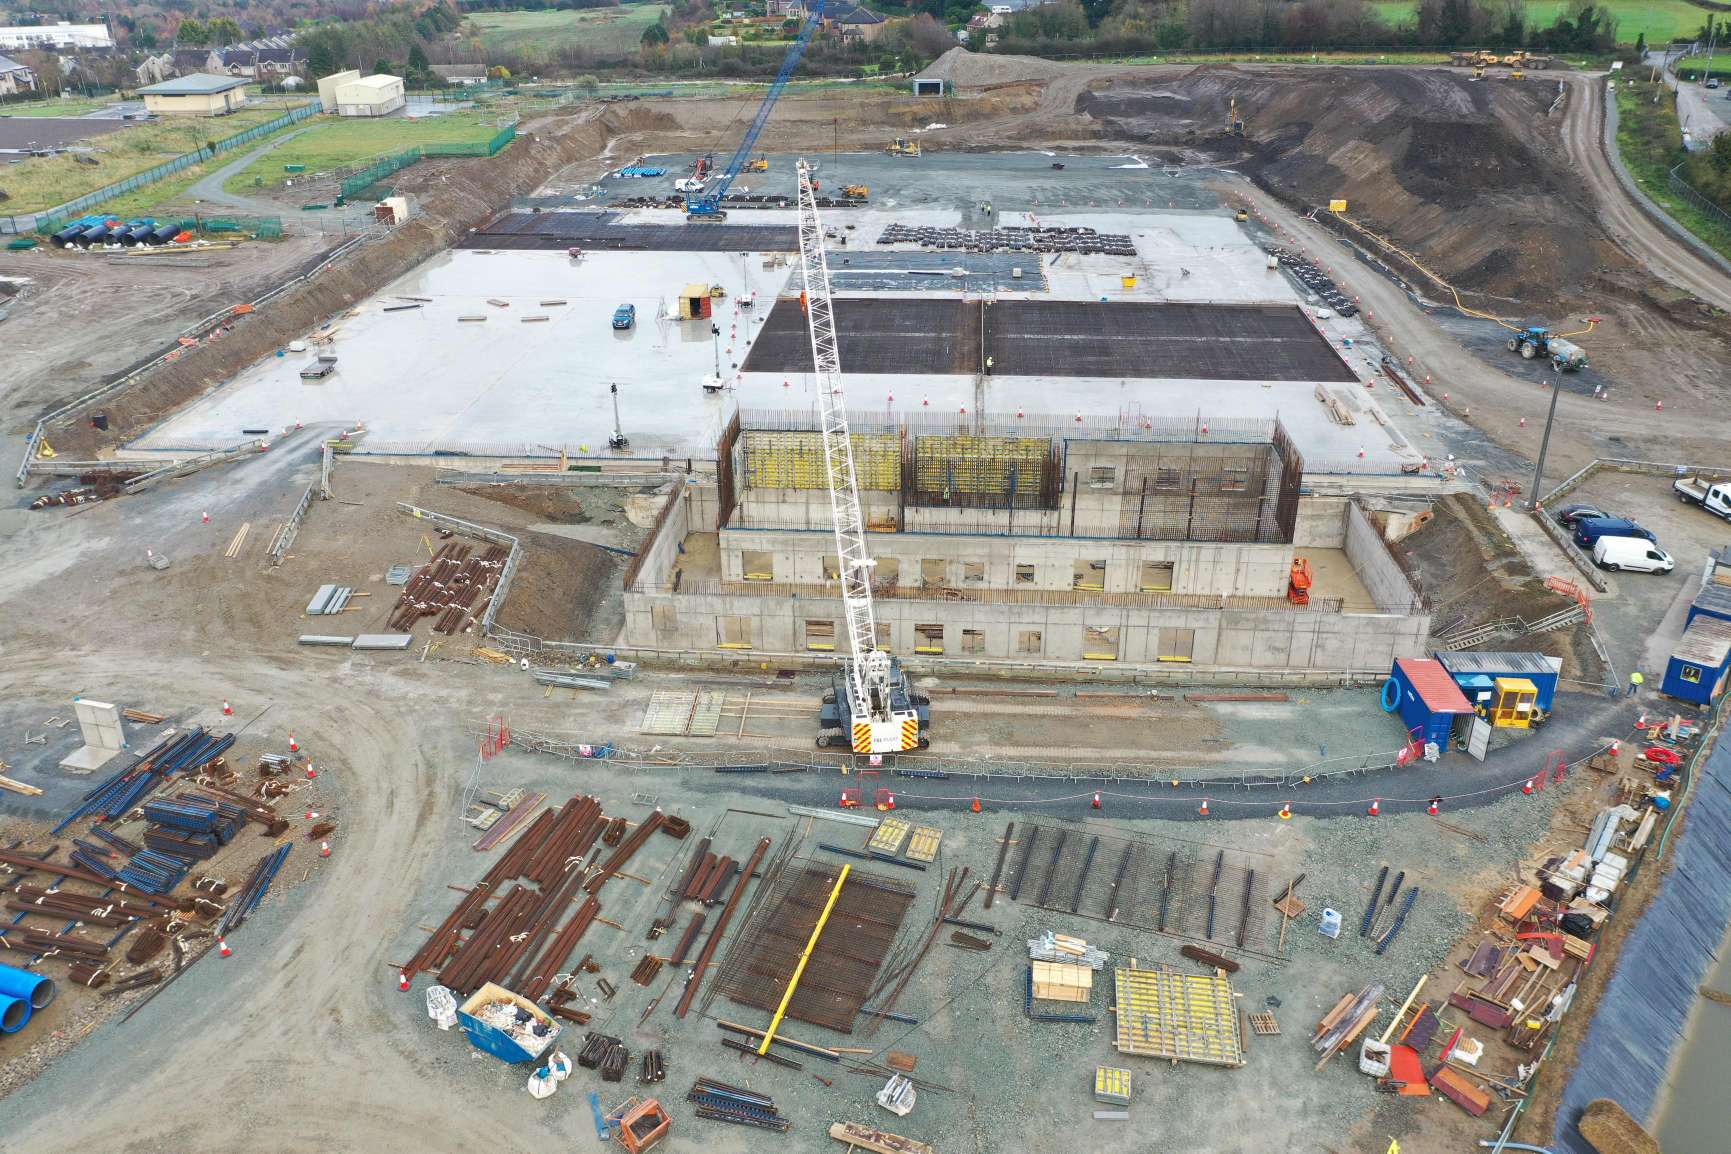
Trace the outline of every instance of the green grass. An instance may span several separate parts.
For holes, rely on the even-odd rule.
[[[498,112],[463,110],[435,116],[410,119],[323,118],[315,121],[313,127],[268,152],[224,183],[226,190],[243,194],[256,187],[276,188],[286,179],[302,179],[318,173],[358,166],[377,158],[418,145],[487,141],[500,130]],[[284,165],[306,165],[305,174],[285,174]]]
[[[514,52],[529,58],[548,58],[560,47],[580,45],[602,55],[623,53],[638,48],[645,28],[656,22],[669,6],[662,4],[635,4],[628,7],[558,11],[476,12],[467,16],[467,24],[480,30],[482,43],[488,52]]]
[[[1632,45],[1643,31],[1650,45],[1664,44],[1674,37],[1690,37],[1705,24],[1708,12],[1683,0],[1595,0],[1599,5],[1609,9],[1618,19],[1618,41]],[[1568,7],[1566,0],[1527,0],[1525,7],[1528,28],[1549,27]],[[1375,0],[1373,5],[1390,25],[1415,22],[1416,0]]]
[[[1674,196],[1669,185],[1669,170],[1683,159],[1682,135],[1673,93],[1661,85],[1638,82],[1633,84],[1619,83],[1616,88],[1618,118],[1617,143],[1620,156],[1639,187],[1672,218],[1723,255],[1731,257],[1731,230],[1690,201]]]
[[[91,214],[111,216],[129,220],[144,217],[165,215],[161,212],[163,206],[175,203],[191,186],[204,177],[209,170],[207,165],[195,165],[162,180],[132,191],[87,211]],[[219,164],[226,159],[219,157]]]
[[[27,117],[79,117],[117,102],[111,98],[96,99],[50,99],[21,101],[0,99],[0,115]]]
[[[221,118],[166,118],[154,124],[131,127],[89,140],[92,155],[100,162],[95,165],[78,164],[73,155],[33,158],[0,171],[0,186],[11,196],[4,204],[8,213],[25,213],[50,208],[143,171],[172,158],[283,115],[283,107],[251,107]]]

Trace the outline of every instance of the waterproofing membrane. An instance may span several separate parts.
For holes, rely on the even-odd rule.
[[[902,374],[974,374],[981,368],[979,303],[956,299],[894,299],[847,299],[837,301],[834,312],[842,367],[848,372]],[[813,356],[805,316],[796,299],[779,298],[755,341],[743,367],[745,372],[806,373],[813,371]]]
[[[1673,1051],[1681,1044],[1690,1015],[1698,1002],[1697,987],[1711,967],[1731,916],[1731,842],[1722,833],[1731,823],[1731,742],[1721,742],[1700,769],[1682,833],[1670,846],[1670,866],[1646,912],[1627,938],[1578,1056],[1558,1114],[1553,1149],[1560,1154],[1598,1154],[1576,1125],[1586,1105],[1598,1098],[1614,1098],[1637,1120],[1650,1121]],[[1641,869],[1657,868],[1650,858]]]
[[[604,250],[735,252],[795,252],[798,248],[797,230],[791,225],[688,223],[664,224],[621,224],[617,212],[508,213],[465,237],[458,247],[473,249],[526,249],[549,250],[577,247]]]

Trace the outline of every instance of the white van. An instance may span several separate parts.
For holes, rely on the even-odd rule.
[[[1592,555],[1595,562],[1600,568],[1613,571],[1624,570],[1665,573],[1674,569],[1674,560],[1654,543],[1641,538],[1603,536],[1594,545]]]

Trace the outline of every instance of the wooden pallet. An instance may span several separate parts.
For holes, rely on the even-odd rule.
[[[1248,1018],[1253,1034],[1267,1036],[1279,1035],[1280,1031],[1276,1017],[1273,1012],[1253,1012],[1248,1014]]]
[[[935,861],[942,836],[942,831],[934,827],[921,826],[913,829],[904,856],[916,861],[927,862]]]
[[[882,821],[868,843],[868,850],[875,852],[893,855],[899,852],[912,827],[910,822],[903,819],[891,817]]]

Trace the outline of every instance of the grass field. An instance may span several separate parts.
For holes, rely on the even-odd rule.
[[[1708,12],[1683,0],[1597,0],[1617,17],[1618,25],[1618,40],[1631,45],[1643,31],[1650,45],[1663,44],[1673,38],[1691,36],[1705,24]],[[1569,5],[1563,0],[1528,0],[1525,6],[1529,28],[1550,26]],[[1413,21],[1417,5],[1413,0],[1378,0],[1373,4],[1388,23],[1395,24]]]
[[[281,116],[283,107],[250,107],[222,118],[178,118],[126,129],[91,140],[91,154],[99,163],[92,165],[79,164],[72,154],[28,160],[0,171],[0,184],[10,196],[3,206],[7,213],[25,213],[49,208],[136,174],[175,157]]]
[[[644,29],[656,22],[669,6],[651,3],[612,8],[558,11],[478,12],[469,15],[466,22],[480,30],[483,46],[490,52],[510,51],[530,58],[549,55],[554,49],[579,44],[599,54],[621,53],[638,48]]]
[[[1615,90],[1618,116],[1617,144],[1620,157],[1641,189],[1672,217],[1723,255],[1731,256],[1731,231],[1690,202],[1672,194],[1668,178],[1669,170],[1683,158],[1681,130],[1673,94],[1659,84],[1619,84]]]
[[[0,100],[0,115],[30,117],[79,117],[116,102],[112,97],[100,99],[32,100],[26,101]]]
[[[224,188],[241,194],[253,188],[279,186],[288,177],[283,166],[291,164],[305,165],[307,175],[355,166],[416,145],[487,141],[500,130],[498,113],[464,110],[430,117],[370,119],[345,118],[320,120],[315,126],[274,149],[225,182]]]

